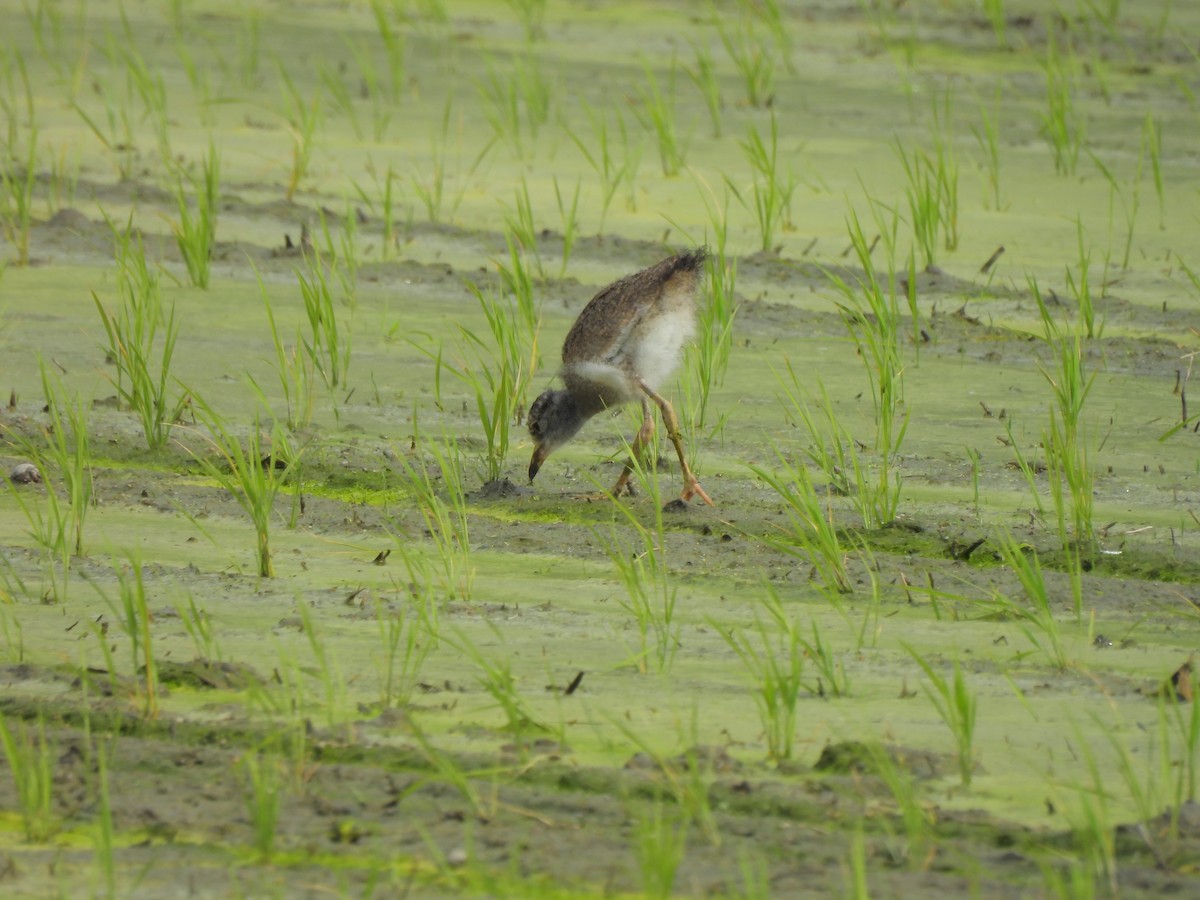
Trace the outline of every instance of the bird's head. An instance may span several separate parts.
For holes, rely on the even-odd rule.
[[[527,417],[527,425],[534,442],[534,451],[528,470],[530,481],[534,479],[545,460],[553,451],[571,439],[579,430],[586,419],[580,412],[571,394],[565,390],[547,390],[538,397],[530,407]]]

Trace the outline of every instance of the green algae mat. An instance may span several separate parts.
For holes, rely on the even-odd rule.
[[[1192,660],[1200,639],[1200,433],[1190,381],[1200,340],[1199,9],[1151,0],[625,3],[417,0],[243,4],[4,0],[0,64],[0,464],[0,890],[6,897],[651,896],[1133,896],[1198,890],[1200,730]],[[596,417],[530,481],[525,409],[555,378],[562,339],[587,300],[612,280],[699,245],[709,249],[696,338],[665,391],[679,413],[684,447],[714,505],[678,502],[679,468],[662,428],[624,497],[608,497],[641,421],[636,409]]]

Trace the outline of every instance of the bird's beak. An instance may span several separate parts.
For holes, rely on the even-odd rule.
[[[535,448],[529,467],[528,472],[530,482],[532,482],[537,474],[546,458],[549,454],[549,450],[543,445],[539,444]]]

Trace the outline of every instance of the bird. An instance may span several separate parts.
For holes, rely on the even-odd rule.
[[[535,445],[528,472],[531,484],[548,456],[575,436],[588,420],[600,413],[634,401],[642,403],[643,423],[631,445],[631,455],[611,493],[616,496],[632,492],[630,476],[656,428],[651,403],[658,407],[680,463],[684,483],[681,499],[687,501],[697,496],[714,506],[686,461],[677,415],[670,402],[658,392],[679,363],[684,345],[694,336],[696,303],[708,250],[703,246],[670,257],[603,287],[585,306],[565,338],[562,351],[561,389],[548,389],[528,408],[527,427]]]

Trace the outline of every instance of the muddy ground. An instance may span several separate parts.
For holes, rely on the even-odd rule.
[[[10,29],[4,43],[7,187],[19,183],[37,125],[27,260],[8,198],[0,302],[0,458],[6,472],[33,461],[44,478],[0,491],[0,713],[12,741],[0,773],[0,890],[7,896],[1086,896],[1194,893],[1200,857],[1196,719],[1186,665],[1200,642],[1199,439],[1186,405],[1198,303],[1196,12],[1158,4],[1002,4],[1002,29],[973,3],[645,4],[554,3],[527,35],[514,4],[277,4],[245,11],[205,2],[168,15],[139,5],[0,2]],[[673,389],[700,479],[716,505],[672,504],[680,479],[668,442],[647,485],[620,503],[594,496],[617,477],[636,416],[600,417],[527,483],[530,442],[518,424],[499,479],[489,481],[474,395],[436,363],[469,359],[465,334],[487,327],[471,286],[498,297],[523,190],[538,238],[519,252],[534,272],[541,331],[529,400],[552,381],[561,340],[579,310],[604,283],[727,230],[737,305],[728,370],[714,383],[703,427],[694,427],[694,357]],[[849,590],[831,590],[769,474],[812,463],[813,440],[787,390],[816,409],[823,392],[869,468],[878,466],[871,384],[834,279],[862,280],[846,229],[851,209],[874,239],[880,210],[895,210],[901,279],[913,236],[897,145],[913,150],[943,131],[958,167],[958,245],[915,269],[914,307],[901,297],[904,439],[894,457],[901,492],[895,517],[871,528],[814,467],[822,507],[841,533]],[[165,447],[150,451],[137,416],[119,401],[98,307],[120,302],[113,236],[131,222],[180,326],[168,393],[186,401]],[[1055,323],[1077,330],[1080,273],[1088,274],[1101,328],[1078,347],[1091,386],[1081,419],[1096,541],[1063,545],[1045,453],[1056,366],[1031,287],[1035,279]],[[317,246],[331,276],[351,361],[342,384],[314,386],[312,414],[289,430],[266,302],[290,350],[307,328],[297,279]],[[249,517],[216,476],[205,403],[244,444],[254,428],[294,451],[269,523],[274,577],[259,577]],[[196,175],[210,146],[221,152],[220,198],[209,288],[191,285],[175,237],[178,177]],[[78,553],[54,551],[54,515],[70,516],[66,474],[55,460],[46,386],[85,417],[92,488]],[[761,675],[734,644],[780,660],[787,646],[769,598],[807,643],[787,752],[774,751],[757,701]],[[745,144],[775,124],[795,193],[789,217],[761,250]],[[1074,172],[1057,172],[1047,134],[1047,72],[1060,53],[1085,136]],[[673,60],[684,170],[664,174],[650,118],[649,71],[665,86]],[[957,671],[978,707],[968,785],[933,684]],[[535,128],[524,93],[513,131],[489,96],[530,77],[532,59],[548,80],[550,114]],[[641,572],[653,603],[674,602],[661,642],[641,636],[619,560]],[[467,545],[443,553],[410,479],[423,465]],[[1042,619],[1000,553],[1007,533],[1041,562],[1049,601]],[[721,29],[775,67],[770,94],[751,104]],[[632,172],[611,195],[580,147],[599,153],[597,119],[609,121],[614,162]],[[721,135],[693,77],[705,49],[716,62]],[[22,761],[46,766],[48,803],[19,802]],[[461,467],[465,518],[455,519],[442,455],[453,438]],[[288,197],[306,115],[312,116],[311,160]],[[578,233],[565,235],[562,201],[579,184]],[[164,115],[147,98],[139,71],[160,72]],[[986,122],[998,122],[998,168],[988,166]],[[147,615],[125,609],[140,571]],[[388,166],[396,189],[394,230],[384,214]],[[442,205],[426,202],[444,168]],[[401,72],[385,93],[389,58]]]

